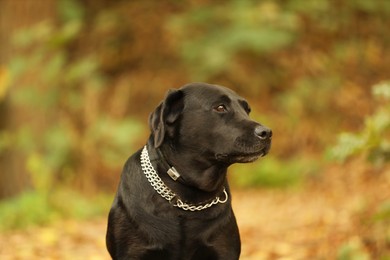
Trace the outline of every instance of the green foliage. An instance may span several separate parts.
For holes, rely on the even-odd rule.
[[[358,156],[365,155],[370,162],[378,166],[383,165],[390,161],[390,137],[389,133],[390,127],[390,82],[383,82],[372,87],[372,95],[376,98],[377,106],[376,111],[365,119],[364,127],[359,133],[343,133],[339,135],[338,142],[332,149],[331,153],[333,157],[341,161],[345,161],[349,158]],[[389,232],[390,208],[390,201],[388,200],[381,204],[374,214],[371,214],[370,217],[363,217],[363,221],[369,223],[370,236],[380,244],[384,245],[390,242]],[[363,259],[369,259],[367,251],[360,241],[352,240],[342,246],[339,250],[338,259]],[[383,255],[381,259],[388,259],[388,255]]]
[[[363,129],[357,133],[340,133],[337,145],[331,150],[334,157],[340,160],[346,160],[347,158],[361,154],[366,154],[368,159],[375,164],[381,164],[390,160],[390,138],[389,134],[390,126],[390,83],[384,82],[374,86],[372,92],[379,104],[374,114],[366,118]]]
[[[38,204],[44,204],[51,209],[47,194],[58,188],[59,183],[77,183],[84,188],[92,180],[98,182],[105,176],[101,172],[117,170],[134,147],[135,140],[143,135],[144,128],[139,122],[116,111],[116,107],[136,107],[143,115],[150,111],[150,106],[143,106],[141,96],[148,96],[155,86],[172,85],[189,80],[186,71],[197,81],[204,80],[233,87],[243,96],[250,97],[254,112],[264,108],[276,133],[280,132],[270,153],[285,159],[268,157],[253,165],[238,166],[232,177],[241,185],[287,186],[298,183],[311,171],[312,163],[298,159],[305,153],[322,151],[341,126],[353,126],[368,110],[355,109],[356,101],[371,102],[371,98],[364,92],[367,82],[375,82],[388,76],[390,32],[386,22],[390,14],[390,1],[345,0],[341,2],[328,0],[307,1],[303,0],[269,1],[241,0],[227,0],[223,4],[213,1],[145,1],[111,1],[109,5],[72,0],[59,0],[57,5],[59,16],[55,23],[46,21],[19,32],[13,40],[17,55],[13,55],[6,68],[11,70],[12,77],[10,89],[0,82],[0,100],[5,88],[10,94],[11,107],[15,112],[15,121],[20,123],[15,129],[0,132],[0,151],[14,149],[21,153],[21,162],[27,169]],[[388,115],[389,88],[384,85],[373,89],[379,109],[366,122],[364,130],[357,134],[347,133],[342,135],[334,154],[341,160],[364,152],[375,164],[389,160]],[[124,95],[109,83],[106,71],[116,83],[129,75],[138,87],[131,86],[134,97]],[[361,89],[360,95],[352,96],[352,90]],[[83,5],[91,7],[94,11],[84,10]],[[155,15],[155,10],[162,15]]]
[[[340,4],[330,0],[307,1],[303,0],[269,1],[246,0],[242,1],[226,0],[223,5],[209,1],[191,5],[169,19],[167,25],[171,37],[170,41],[193,80],[199,81],[203,80],[233,86],[244,96],[252,97],[253,110],[266,109],[276,113],[272,121],[287,134],[279,137],[279,151],[284,151],[312,149],[316,153],[321,152],[329,146],[329,139],[343,127],[352,127],[369,108],[370,98],[365,91],[367,82],[375,82],[387,77],[389,60],[384,53],[388,53],[389,29],[385,22],[390,13],[388,0],[364,1],[347,0]],[[350,108],[357,105],[363,105],[358,111]],[[362,14],[367,18],[361,20]]]
[[[387,200],[380,205],[378,209],[374,215],[375,226],[376,230],[375,229],[379,241],[381,241],[383,245],[387,245],[390,243],[390,200]],[[390,250],[388,250],[387,251],[382,253],[381,258],[381,259],[386,260],[390,259]]]
[[[285,50],[297,55],[305,55],[306,50],[311,52],[311,60],[304,60],[303,67],[309,69],[303,77],[313,75],[317,78],[326,78],[324,74],[333,78],[345,71],[336,70],[340,64],[347,63],[356,58],[361,58],[367,45],[367,38],[360,34],[361,30],[356,30],[355,18],[364,13],[375,16],[378,20],[390,14],[390,4],[385,0],[374,1],[358,0],[347,0],[341,5],[329,0],[308,1],[302,0],[272,1],[238,0],[225,1],[223,5],[207,2],[188,9],[170,19],[167,27],[174,38],[173,40],[192,77],[198,80],[213,79],[222,75],[248,85],[264,81],[270,84],[282,84],[283,75],[279,75],[277,82],[273,82],[273,73],[284,73],[286,62],[282,57],[273,55]],[[384,23],[376,23],[373,18],[376,28],[375,33],[369,36],[373,40],[378,34],[386,42],[389,36],[384,36]],[[242,78],[247,70],[259,73],[252,73],[248,79]],[[299,66],[290,68],[292,72],[301,69]],[[327,60],[330,54],[333,60]],[[326,66],[328,70],[322,71]],[[264,68],[261,63],[265,63]]]
[[[337,79],[327,78],[314,78],[306,77],[295,83],[294,88],[289,91],[287,91],[276,97],[276,99],[282,108],[287,112],[291,112],[290,116],[301,117],[307,117],[312,115],[317,116],[322,113],[326,113],[326,110],[330,97],[334,92],[336,90],[339,83]],[[310,103],[310,106],[307,106],[307,103]]]
[[[71,20],[82,20],[85,16],[85,11],[84,9],[78,1],[74,0],[60,0],[57,7],[60,14],[60,16],[65,22]]]
[[[372,226],[370,228],[371,232],[375,235],[373,235],[379,243],[383,245],[384,247],[390,243],[390,200],[386,200],[380,204],[372,215],[371,220],[370,218],[369,222]],[[383,252],[383,257],[380,259],[389,259],[390,257],[390,250],[386,250],[388,251]]]
[[[21,228],[26,227],[33,224],[42,224],[48,221],[53,218],[52,213],[49,209],[47,203],[47,199],[43,196],[38,193],[32,192],[25,192],[17,197],[0,203],[0,228],[1,230],[20,227]]]
[[[144,125],[133,119],[129,118],[125,118],[120,121],[107,117],[102,117],[97,120],[95,124],[88,133],[92,142],[97,146],[97,151],[106,165],[114,168],[124,163],[124,155],[129,155],[129,146],[125,144],[132,144],[145,130]]]
[[[21,125],[14,132],[1,132],[0,137],[0,147],[6,148],[15,145],[26,154],[29,159],[38,157],[42,158],[44,170],[34,170],[29,166],[29,172],[50,173],[46,175],[59,174],[66,167],[68,172],[77,172],[78,168],[89,155],[93,154],[114,165],[122,162],[135,138],[143,129],[142,125],[131,118],[115,118],[108,114],[99,103],[105,101],[104,77],[99,70],[99,62],[94,54],[79,55],[71,58],[66,48],[82,33],[83,22],[77,18],[83,15],[76,15],[66,14],[70,17],[74,17],[78,19],[69,19],[59,28],[48,22],[44,22],[25,30],[20,31],[14,38],[15,45],[26,51],[22,55],[12,58],[9,65],[13,80],[12,85],[18,85],[11,89],[11,98],[15,105],[23,109],[34,110],[34,118],[40,122],[32,122],[27,125]],[[33,73],[34,81],[28,80]]]
[[[197,8],[184,15],[178,15],[173,18],[169,24],[169,28],[180,40],[181,49],[180,52],[184,60],[192,69],[193,76],[198,79],[204,80],[211,76],[224,72],[229,69],[229,66],[238,53],[245,51],[256,53],[266,53],[278,50],[290,44],[295,39],[295,32],[298,25],[297,17],[291,13],[280,9],[279,5],[271,1],[263,1],[263,2],[243,0],[243,1],[232,0],[222,5],[212,5]]]
[[[20,159],[27,172],[31,185],[30,190],[0,204],[0,228],[11,228],[46,223],[61,217],[88,217],[107,211],[109,203],[105,199],[97,198],[87,199],[77,192],[75,187],[88,188],[97,185],[91,180],[102,175],[102,171],[118,171],[131,150],[136,140],[145,127],[133,118],[110,115],[111,107],[106,102],[115,104],[116,100],[110,99],[106,94],[109,87],[100,69],[101,65],[96,53],[89,52],[76,55],[68,50],[83,33],[85,24],[83,20],[84,12],[76,1],[61,1],[64,22],[59,25],[46,21],[19,31],[13,39],[14,46],[19,50],[19,55],[13,56],[8,65],[11,76],[9,93],[11,102],[15,110],[24,112],[25,121],[18,124],[12,129],[0,131],[0,152],[6,150],[14,150],[19,153]]]
[[[48,224],[60,219],[66,218],[87,219],[106,214],[112,200],[112,196],[102,194],[87,198],[83,195],[68,188],[63,187],[43,194],[37,191],[27,191],[17,197],[0,202],[0,231],[14,229],[25,228],[34,225],[39,225]]]
[[[292,158],[289,160],[281,160],[269,155],[268,156],[251,166],[245,164],[232,166],[231,174],[233,183],[239,187],[258,187],[281,188],[285,188],[297,186],[304,181],[305,177],[315,172],[317,167],[314,161],[307,161],[297,158]]]
[[[389,225],[390,223],[390,200],[388,201],[383,202],[375,213],[373,217],[375,221],[384,221],[384,220],[388,222]],[[390,233],[389,235],[389,241],[390,239]]]
[[[371,258],[370,257],[363,245],[361,241],[356,238],[352,239],[346,243],[339,249],[338,253],[337,260],[368,260]]]
[[[360,235],[352,237],[344,243],[338,248],[338,252],[337,259],[341,260],[346,259],[346,260],[375,259],[387,260],[390,256],[388,248],[388,245],[390,241],[390,201],[386,201],[376,206],[374,211],[371,204],[361,211],[357,219],[364,228],[359,230]]]

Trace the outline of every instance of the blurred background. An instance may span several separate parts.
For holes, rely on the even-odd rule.
[[[308,198],[315,197],[320,205],[313,202],[313,213],[327,205],[334,210],[334,218],[328,216],[318,224],[330,229],[326,243],[310,244],[310,240],[300,245],[305,254],[328,259],[390,259],[390,172],[388,163],[390,159],[390,1],[384,0],[276,0],[272,1],[240,0],[213,1],[209,0],[158,1],[62,0],[0,0],[0,228],[6,236],[36,226],[49,226],[64,220],[86,221],[106,216],[116,189],[122,167],[127,158],[145,143],[149,135],[147,120],[149,114],[163,98],[168,89],[177,88],[189,82],[200,81],[227,86],[247,98],[252,107],[251,117],[272,128],[274,133],[273,144],[270,154],[256,163],[231,167],[229,177],[239,199],[244,198],[247,190],[260,201],[269,199],[269,206],[281,204],[280,212],[293,205],[299,214],[304,214]],[[254,243],[253,248],[244,247],[244,259],[275,259],[284,256],[294,257],[286,248],[266,248]],[[335,231],[344,225],[338,221],[343,217],[351,220],[352,226],[343,236]],[[267,224],[259,222],[243,232],[243,239],[253,236],[252,229]],[[338,215],[340,205],[350,206],[346,216]],[[263,204],[254,204],[244,211]],[[330,204],[320,204],[323,198]],[[106,227],[103,219],[98,225]],[[350,204],[350,196],[357,200]]]

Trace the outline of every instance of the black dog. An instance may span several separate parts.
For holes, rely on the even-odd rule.
[[[231,198],[226,175],[228,166],[234,163],[251,162],[266,154],[270,148],[272,131],[249,118],[250,107],[246,101],[231,90],[224,87],[202,83],[191,83],[177,90],[170,90],[165,99],[151,115],[149,120],[151,135],[146,146],[131,156],[125,164],[118,190],[109,215],[106,240],[108,249],[113,259],[192,259],[196,260],[215,259],[229,260],[239,258],[240,250],[240,239],[238,229],[231,205]]]

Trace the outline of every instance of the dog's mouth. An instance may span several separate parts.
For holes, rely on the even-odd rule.
[[[252,140],[241,137],[238,137],[234,142],[234,144],[230,152],[222,153],[217,153],[215,156],[218,161],[223,162],[230,164],[235,163],[246,163],[253,162],[260,158],[268,154],[271,146],[271,142],[272,138],[268,138],[264,140],[260,140],[258,139]]]
[[[267,155],[270,149],[270,143],[267,144],[260,147],[248,147],[238,152],[230,153],[222,153],[216,154],[216,158],[218,161],[232,163],[248,163],[256,161],[258,159]]]

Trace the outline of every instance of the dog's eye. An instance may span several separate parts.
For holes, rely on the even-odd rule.
[[[248,115],[250,114],[251,110],[251,109],[252,108],[248,107],[245,109]]]
[[[219,105],[214,108],[215,111],[220,113],[227,112],[227,110],[225,106],[226,105]]]

